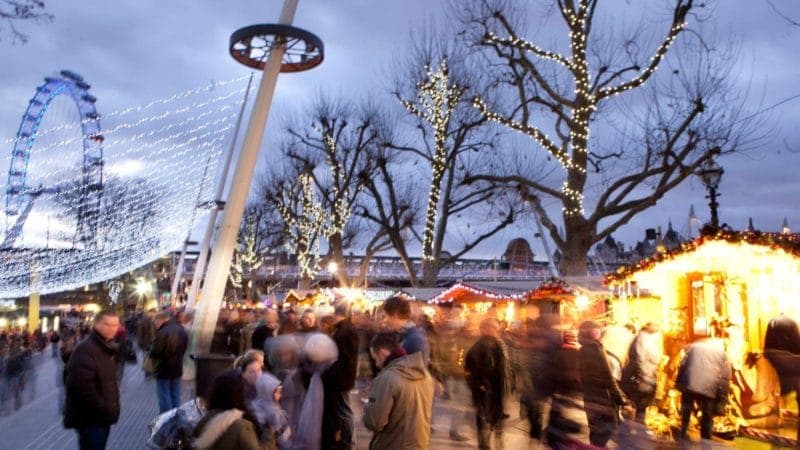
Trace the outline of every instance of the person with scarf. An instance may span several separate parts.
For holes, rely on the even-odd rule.
[[[324,388],[322,380],[322,373],[338,359],[338,351],[335,342],[328,336],[320,332],[312,333],[306,337],[301,353],[301,366],[304,374],[310,376],[297,420],[297,424],[293,437],[293,449],[298,450],[320,450],[324,404]]]
[[[263,445],[259,443],[259,429],[257,425],[257,421],[247,407],[245,401],[244,380],[236,370],[229,370],[217,376],[214,380],[208,406],[208,410],[199,421],[193,432],[192,448],[199,450],[252,450],[275,449],[274,442],[268,442]]]
[[[434,382],[420,352],[409,354],[400,346],[394,332],[383,332],[376,335],[370,342],[370,353],[380,371],[373,381],[363,415],[364,425],[374,433],[369,445],[369,450],[392,450],[396,449],[417,450],[425,450],[429,448],[434,389]]]

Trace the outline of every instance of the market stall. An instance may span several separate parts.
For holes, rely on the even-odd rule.
[[[660,394],[664,403],[675,403],[675,393],[670,390],[673,373],[685,345],[705,336],[715,336],[724,339],[733,370],[729,415],[721,419],[745,429],[771,429],[777,434],[786,423],[785,416],[796,416],[796,401],[778,397],[780,389],[776,372],[761,354],[764,348],[764,338],[771,320],[783,316],[800,319],[800,242],[798,235],[720,230],[714,230],[670,252],[665,252],[609,275],[605,280],[613,296],[610,305],[611,318],[620,323],[632,323],[638,326],[651,321],[660,324],[664,337],[664,349],[668,359],[663,372],[667,380]]]
[[[476,316],[475,320],[492,315],[505,324],[509,325],[522,319],[518,315],[520,305],[524,300],[524,291],[511,288],[504,288],[499,286],[485,287],[470,284],[456,283],[451,287],[432,298],[428,303],[432,306],[456,306],[461,308],[465,317]]]

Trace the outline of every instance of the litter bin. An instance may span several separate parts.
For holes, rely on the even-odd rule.
[[[195,362],[196,368],[195,382],[196,380],[195,391],[197,396],[208,402],[210,398],[211,391],[215,377],[221,373],[233,368],[234,356],[226,354],[203,354],[199,355],[190,355]]]

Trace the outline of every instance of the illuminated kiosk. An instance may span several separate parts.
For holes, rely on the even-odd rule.
[[[783,316],[800,321],[800,234],[763,233],[755,231],[739,232],[706,228],[696,240],[685,243],[679,248],[655,256],[606,276],[605,281],[611,292],[611,316],[616,323],[632,323],[639,326],[650,321],[659,323],[664,336],[665,363],[660,377],[657,395],[666,411],[675,408],[677,392],[672,390],[683,346],[707,335],[726,336],[726,348],[733,370],[728,415],[715,418],[715,431],[723,431],[727,426],[739,429],[740,434],[794,444],[786,439],[797,432],[781,428],[797,418],[796,402],[779,397],[780,385],[774,368],[761,354],[764,349],[764,339],[770,320]],[[769,429],[770,433],[761,433],[760,429]],[[669,420],[674,421],[673,410]]]

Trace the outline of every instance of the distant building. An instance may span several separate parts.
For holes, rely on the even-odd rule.
[[[527,240],[523,238],[517,238],[510,241],[503,255],[503,261],[508,264],[509,270],[531,270],[534,266],[534,255]]]

